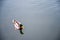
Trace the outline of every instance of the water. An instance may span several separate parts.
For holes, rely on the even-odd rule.
[[[0,39],[3,40],[60,40],[60,0],[1,0],[0,3],[1,3],[0,6],[1,10],[0,17],[1,22],[0,20],[0,27],[1,25],[0,30],[0,36],[1,34]],[[24,35],[21,35],[17,29],[16,32],[12,23],[13,18],[14,19],[19,20],[21,23],[22,21],[22,25],[23,24],[25,29],[22,31],[24,31]]]

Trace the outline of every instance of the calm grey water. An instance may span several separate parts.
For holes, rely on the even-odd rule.
[[[1,11],[0,16],[0,40],[60,40],[60,0],[0,0],[0,10],[1,8],[0,13]],[[25,29],[23,30],[25,34],[23,35],[20,34],[18,30],[15,30],[13,24],[12,23],[12,19],[14,19],[18,20],[23,24]]]

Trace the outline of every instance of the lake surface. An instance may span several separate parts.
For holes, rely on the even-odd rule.
[[[1,5],[0,3],[0,10],[1,8],[0,12],[1,10],[0,17],[0,39],[3,40],[60,40],[60,0],[2,0],[0,1]],[[19,21],[23,24],[25,29],[23,30],[24,34],[25,35],[21,35],[18,30],[15,30],[13,25],[12,22],[13,19],[15,19]]]

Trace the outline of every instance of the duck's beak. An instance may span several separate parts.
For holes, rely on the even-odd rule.
[[[21,27],[24,29],[24,26]]]

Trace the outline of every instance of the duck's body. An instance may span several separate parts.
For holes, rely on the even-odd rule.
[[[23,30],[23,24],[22,26],[21,22],[14,20],[13,21],[13,25],[14,23],[15,30],[20,30],[20,33],[23,34],[25,34],[21,31]]]

